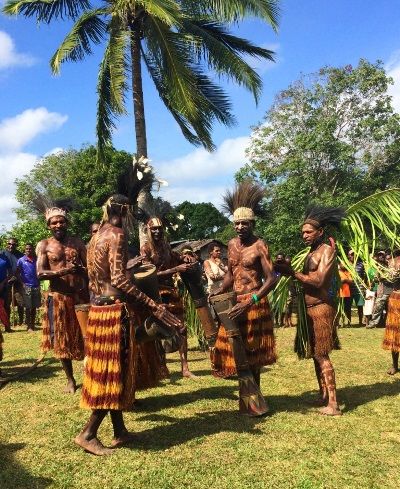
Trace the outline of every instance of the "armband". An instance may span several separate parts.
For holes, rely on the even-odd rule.
[[[254,295],[253,293],[252,298],[254,302],[254,304],[258,304],[259,303],[259,299],[257,295],[255,293]]]

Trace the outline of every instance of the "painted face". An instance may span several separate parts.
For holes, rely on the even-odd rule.
[[[91,236],[92,236],[98,232],[100,225],[101,224],[95,223],[94,222],[91,226]]]
[[[249,220],[238,220],[234,222],[235,231],[240,239],[247,239],[252,235],[253,227],[253,221]]]
[[[164,227],[156,225],[158,226],[149,226],[150,232],[154,241],[157,242],[161,240],[163,236],[163,228]]]
[[[67,230],[67,220],[62,216],[55,216],[49,219],[48,227],[51,231],[53,235],[57,240],[61,240],[66,236]]]
[[[304,243],[308,246],[310,246],[322,236],[323,232],[322,228],[316,228],[312,225],[307,223],[302,226],[302,236]]]

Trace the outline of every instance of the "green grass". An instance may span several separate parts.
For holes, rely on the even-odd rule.
[[[58,363],[50,356],[34,371],[20,380],[9,384],[0,391],[0,489],[39,488],[136,488],[169,489],[214,487],[218,489],[253,488],[291,488],[306,489],[329,488],[398,488],[400,484],[399,452],[400,442],[400,377],[390,377],[385,373],[390,363],[390,354],[381,349],[382,329],[347,328],[339,330],[343,349],[332,354],[344,416],[337,418],[320,417],[310,403],[317,393],[312,361],[298,361],[292,350],[294,333],[293,329],[277,329],[278,363],[262,373],[262,389],[272,408],[272,416],[255,420],[242,417],[237,413],[237,381],[214,379],[209,374],[209,364],[205,354],[197,351],[189,351],[190,367],[200,377],[196,380],[181,380],[177,355],[169,355],[171,378],[158,388],[137,393],[143,404],[137,411],[125,414],[128,428],[139,435],[135,446],[118,450],[108,458],[94,457],[83,452],[71,442],[88,418],[88,412],[79,409],[79,392],[74,396],[63,395],[62,390],[65,380]],[[5,335],[3,372],[6,377],[32,362],[38,355],[39,332],[31,335],[21,331]],[[99,436],[106,445],[112,438],[111,422],[107,418],[100,429]],[[76,376],[81,383],[81,363],[75,363]]]

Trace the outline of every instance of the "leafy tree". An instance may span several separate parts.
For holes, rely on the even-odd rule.
[[[175,230],[170,230],[171,239],[179,240],[180,239],[192,239],[196,240],[210,238],[214,238],[218,232],[224,228],[230,221],[210,203],[193,203],[185,201],[174,208],[177,214],[183,216],[183,218],[179,223],[179,227]]]
[[[36,242],[48,235],[44,222],[43,216],[37,217],[32,211],[32,200],[37,192],[44,192],[52,198],[72,197],[76,203],[77,209],[71,213],[71,232],[85,240],[89,240],[89,228],[91,223],[101,220],[101,207],[110,194],[114,193],[119,189],[118,180],[132,163],[132,155],[126,152],[108,148],[106,152],[107,166],[101,169],[96,163],[96,149],[93,145],[77,150],[72,149],[56,154],[47,156],[37,163],[30,173],[17,181],[16,199],[22,206],[16,210],[19,223],[11,230],[22,242],[31,241]]]
[[[282,249],[292,254],[300,248],[299,228],[305,209],[311,203],[347,206],[374,192],[398,185],[400,178],[400,116],[394,112],[387,89],[392,80],[387,76],[381,62],[373,64],[361,59],[357,67],[348,66],[341,68],[325,67],[315,74],[303,77],[278,94],[273,105],[266,115],[264,121],[254,129],[248,153],[250,164],[241,169],[237,175],[239,179],[250,176],[258,179],[267,187],[266,218],[259,222],[260,230],[275,251]]]
[[[211,80],[210,71],[234,81],[252,92],[256,102],[261,90],[261,79],[245,60],[245,55],[272,60],[272,51],[254,45],[249,41],[233,35],[228,30],[229,25],[238,23],[247,17],[255,17],[267,22],[275,29],[277,25],[278,0],[203,0],[101,0],[101,8],[93,8],[89,0],[7,0],[3,9],[6,14],[33,17],[39,22],[49,23],[55,20],[64,19],[76,22],[55,53],[50,62],[53,74],[59,73],[61,64],[66,61],[79,61],[92,52],[92,46],[107,41],[98,76],[97,132],[99,155],[103,156],[104,149],[110,144],[112,131],[115,126],[115,117],[125,113],[125,100],[129,84],[133,95],[137,156],[147,157],[147,145],[141,68],[143,61],[163,102],[180,127],[184,135],[191,143],[213,149],[211,130],[215,120],[229,126],[235,122],[231,113],[229,99],[220,86]]]

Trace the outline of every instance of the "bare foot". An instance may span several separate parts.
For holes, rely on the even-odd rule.
[[[329,406],[324,407],[319,410],[319,414],[329,416],[338,416],[342,415],[342,413],[338,406],[331,405],[327,405]]]
[[[112,439],[111,446],[113,448],[118,448],[123,446],[128,445],[134,442],[138,439],[136,434],[127,431],[116,437]]]
[[[29,333],[34,333],[35,332],[34,329],[28,328],[27,331]]]
[[[394,367],[391,367],[387,372],[388,375],[395,375],[399,370]]]
[[[183,370],[182,373],[182,377],[185,378],[195,379],[199,377],[197,376],[190,371],[188,370]]]
[[[75,439],[75,443],[81,447],[86,451],[92,454],[100,456],[109,455],[113,453],[113,450],[105,447],[97,438],[93,438],[90,440],[85,439],[81,432]]]
[[[69,379],[63,391],[65,393],[73,394],[76,392],[77,388],[75,381]]]

